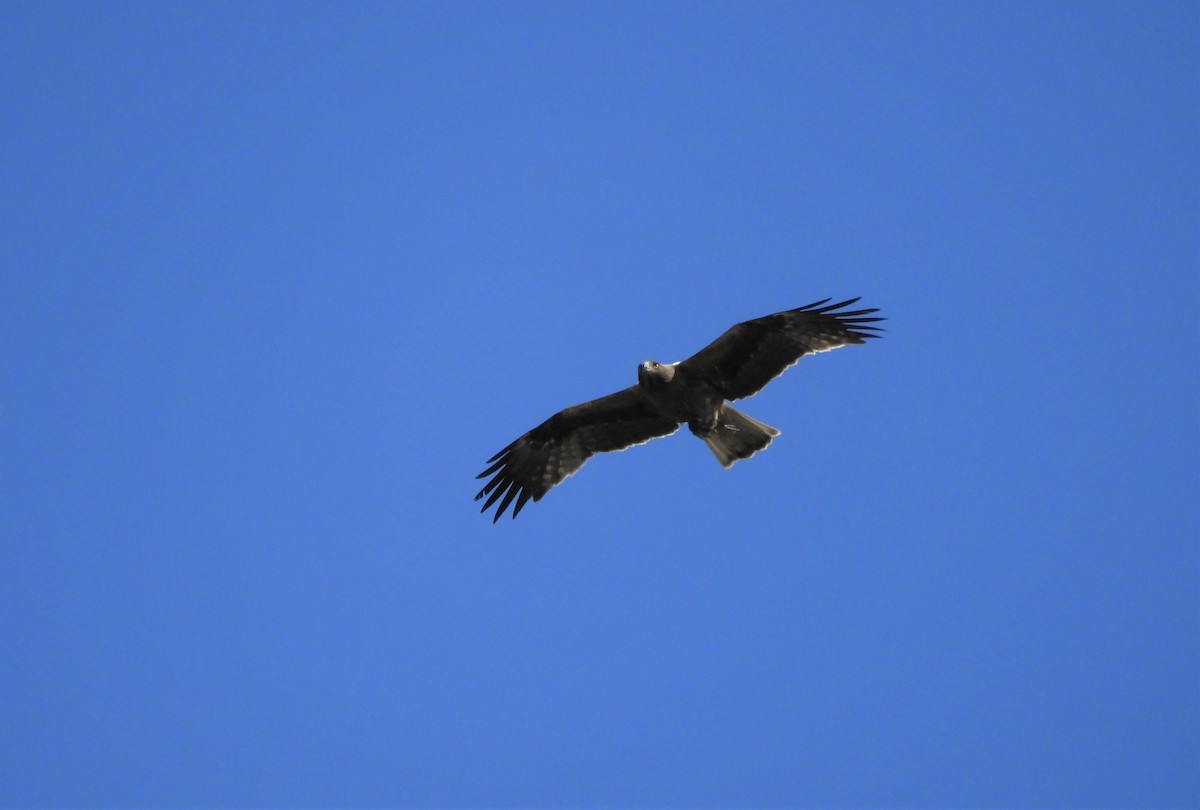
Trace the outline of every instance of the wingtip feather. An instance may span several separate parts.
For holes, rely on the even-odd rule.
[[[488,498],[481,510],[481,512],[485,511],[489,508],[504,494],[506,490],[510,489],[514,482],[510,479],[496,478],[503,484],[495,489]]]
[[[525,505],[531,498],[531,493],[526,489],[523,488],[513,508],[512,518],[515,519]]]

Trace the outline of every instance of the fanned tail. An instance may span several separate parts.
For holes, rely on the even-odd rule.
[[[702,438],[722,466],[728,468],[736,461],[750,457],[756,452],[765,448],[780,432],[776,429],[750,417],[727,404],[723,404],[719,414],[717,428],[710,434]]]

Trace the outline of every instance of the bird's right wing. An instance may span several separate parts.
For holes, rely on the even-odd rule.
[[[852,344],[860,344],[878,336],[879,328],[872,324],[885,319],[875,316],[876,308],[845,310],[860,299],[855,298],[833,304],[827,299],[795,309],[740,323],[732,327],[701,351],[679,363],[680,367],[709,382],[727,399],[734,400],[749,396],[762,389],[766,384],[807,354],[825,351]]]
[[[538,501],[553,487],[578,470],[588,458],[597,453],[619,450],[673,433],[680,427],[677,422],[654,409],[636,385],[610,395],[565,409],[522,436],[488,460],[490,466],[476,478],[493,476],[474,498],[478,500],[491,493],[480,511],[485,511],[502,497],[493,521],[497,521],[514,499],[513,518],[530,499]]]

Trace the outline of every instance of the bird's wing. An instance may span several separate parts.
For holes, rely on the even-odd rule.
[[[830,305],[827,299],[795,309],[736,324],[695,355],[679,363],[680,367],[705,379],[730,400],[752,395],[806,354],[825,351],[850,344],[860,344],[878,335],[879,327],[870,325],[885,318],[871,316],[878,309],[842,310],[860,299],[853,299]]]
[[[655,410],[636,385],[610,395],[565,409],[522,436],[488,460],[490,466],[476,478],[493,476],[475,497],[476,501],[489,495],[481,510],[485,511],[502,497],[493,521],[497,521],[515,498],[514,519],[529,499],[537,501],[553,487],[578,470],[588,458],[597,453],[619,450],[673,433],[679,428],[678,423]]]

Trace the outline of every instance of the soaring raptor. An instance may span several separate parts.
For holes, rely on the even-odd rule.
[[[825,351],[879,337],[877,308],[845,310],[860,299],[856,298],[830,305],[829,299],[735,325],[691,358],[671,364],[648,361],[639,364],[637,384],[612,394],[562,410],[494,455],[478,478],[493,476],[474,498],[487,497],[481,512],[500,500],[493,522],[497,521],[514,500],[513,518],[530,499],[537,501],[597,453],[620,450],[674,433],[685,422],[693,434],[704,440],[722,466],[728,467],[766,447],[779,431],[734,409],[725,402],[751,396],[805,355]]]

